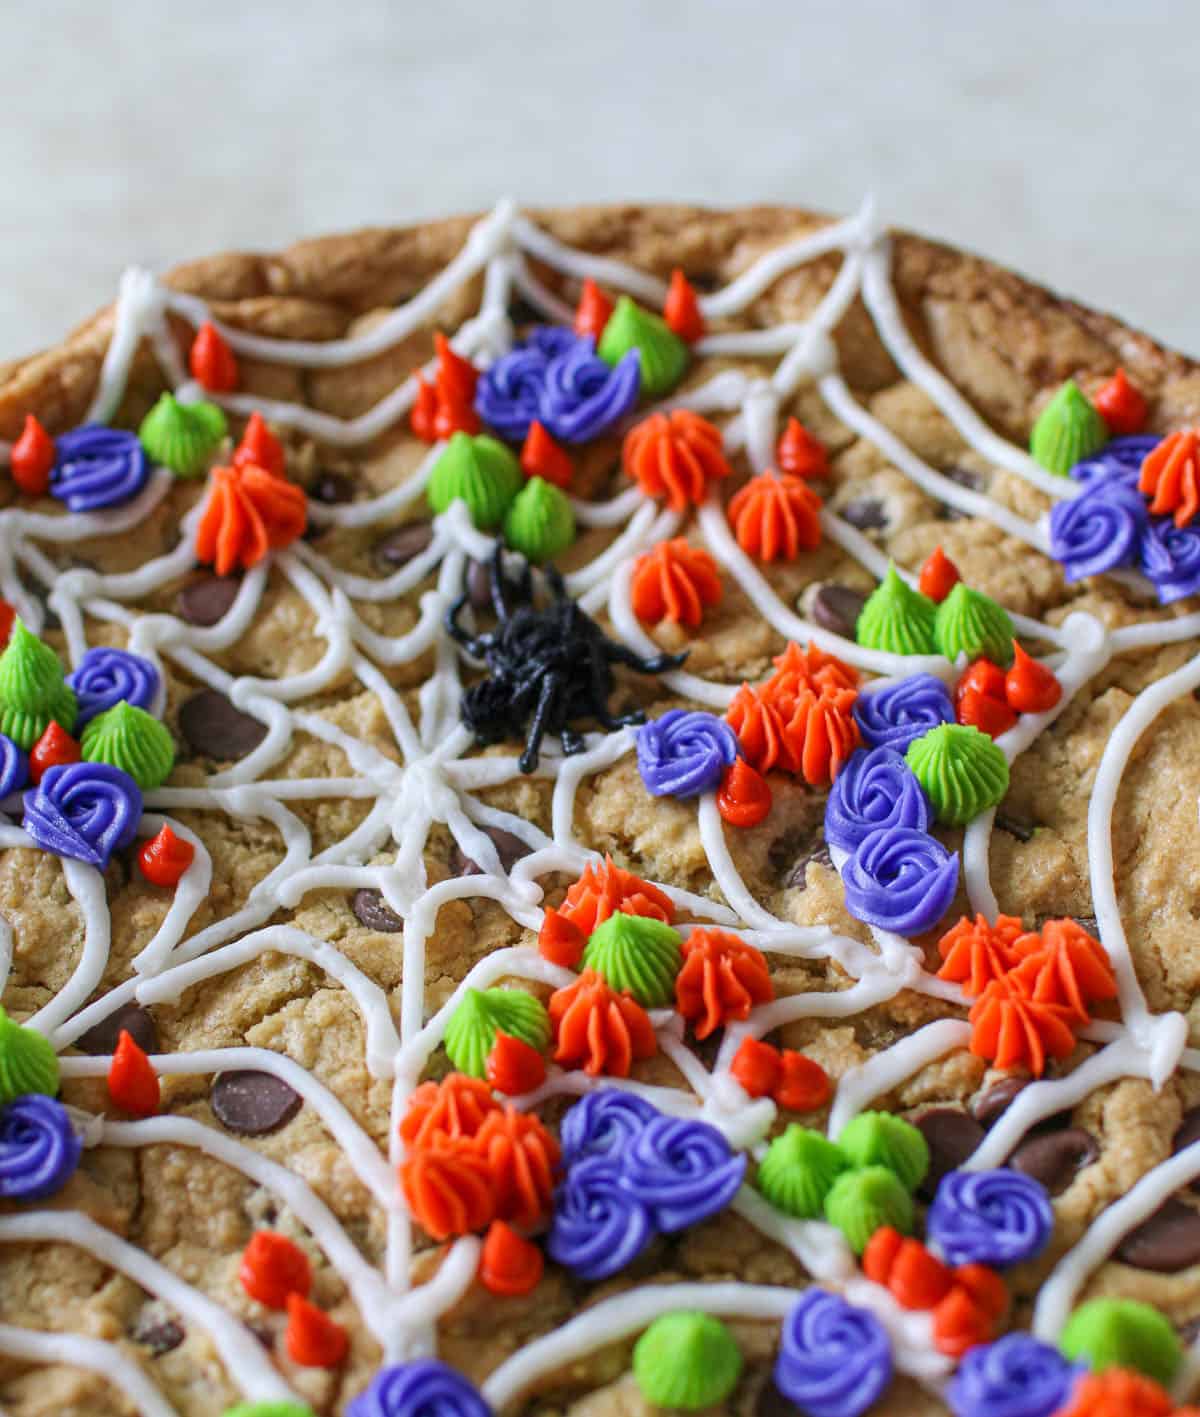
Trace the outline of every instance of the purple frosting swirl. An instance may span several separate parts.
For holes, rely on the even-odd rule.
[[[347,1405],[347,1417],[492,1417],[493,1409],[463,1375],[439,1360],[425,1358],[405,1363],[386,1366],[376,1373],[369,1385]]]
[[[890,1385],[893,1369],[891,1346],[886,1330],[875,1314],[846,1302],[841,1296],[816,1287],[805,1291],[782,1325],[780,1349],[774,1371],[774,1382],[780,1393],[811,1417],[858,1417],[872,1406]]]
[[[1134,485],[1122,480],[1097,478],[1077,497],[1055,503],[1050,514],[1050,552],[1062,564],[1068,582],[1099,574],[1131,562],[1137,552],[1139,540],[1149,521],[1145,501]]]
[[[500,435],[513,443],[523,441],[533,420],[538,419],[552,436],[564,443],[583,443],[600,435],[635,405],[640,387],[640,361],[636,350],[629,351],[613,369],[597,356],[593,337],[577,335],[565,327],[538,327],[524,341],[485,370],[478,383],[475,406],[481,418]]]
[[[946,1390],[946,1399],[955,1417],[1048,1417],[1067,1406],[1073,1385],[1083,1369],[1072,1364],[1055,1348],[1024,1332],[1012,1332],[994,1342],[979,1345],[967,1351]]]
[[[644,785],[652,795],[690,798],[718,787],[725,768],[737,760],[738,744],[734,731],[724,720],[705,712],[674,709],[643,725],[637,732],[637,762]]]
[[[1045,1247],[1053,1230],[1054,1216],[1045,1187],[1031,1177],[1006,1168],[977,1172],[951,1171],[939,1183],[927,1217],[927,1237],[939,1246],[946,1261],[953,1266],[978,1262],[1002,1268],[1035,1257]]]
[[[846,906],[853,918],[907,937],[919,934],[935,925],[948,909],[957,887],[959,859],[925,831],[904,827],[886,827],[870,833],[860,841],[842,873]]]
[[[50,767],[35,790],[25,792],[23,826],[39,847],[60,856],[79,860],[104,870],[113,851],[129,844],[135,834],[142,811],[142,794],[133,778],[116,767],[102,763],[80,762]]]
[[[1111,440],[1095,453],[1077,463],[1070,469],[1069,477],[1085,484],[1091,484],[1106,480],[1114,480],[1136,487],[1144,459],[1161,440],[1155,434],[1136,434]]]
[[[0,798],[24,787],[29,782],[29,763],[27,753],[6,735],[0,734]]]
[[[914,740],[938,725],[955,721],[954,707],[948,690],[941,680],[928,673],[909,676],[880,689],[860,693],[852,707],[852,712],[867,746],[891,748],[902,755]]]
[[[589,1155],[622,1154],[648,1123],[660,1115],[653,1105],[638,1095],[621,1089],[609,1087],[588,1093],[564,1115],[560,1129],[563,1164],[570,1166]]]
[[[622,1157],[620,1183],[649,1208],[657,1229],[671,1234],[712,1216],[727,1207],[742,1184],[747,1162],[746,1155],[733,1153],[723,1134],[708,1123],[660,1115],[648,1124],[634,1139]]]
[[[1138,559],[1141,571],[1154,583],[1161,603],[1168,604],[1197,592],[1200,588],[1200,527],[1189,525],[1179,529],[1169,518],[1153,520],[1143,531],[1138,550]]]
[[[866,836],[883,828],[906,828],[918,832],[926,832],[932,816],[929,801],[920,783],[900,752],[890,747],[878,747],[867,750],[858,749],[851,756],[835,780],[826,804],[824,826],[826,842],[851,853]]]
[[[157,669],[149,660],[126,651],[104,647],[94,647],[86,651],[77,669],[68,677],[67,682],[77,695],[79,711],[76,727],[77,732],[93,718],[121,701],[148,710],[157,691],[160,679]]]
[[[29,1094],[16,1098],[0,1110],[0,1197],[10,1200],[29,1201],[46,1198],[60,1190],[77,1168],[83,1146],[62,1104],[46,1095]]]
[[[638,1196],[622,1184],[622,1163],[612,1156],[591,1155],[570,1166],[565,1180],[555,1193],[555,1207],[547,1242],[549,1256],[584,1279],[597,1280],[611,1277],[632,1262],[655,1235],[649,1209]]]
[[[86,512],[128,502],[144,487],[151,469],[136,434],[98,424],[87,424],[58,436],[55,447],[56,462],[50,478],[50,492],[75,512]]]

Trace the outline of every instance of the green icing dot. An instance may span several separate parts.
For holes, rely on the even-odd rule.
[[[177,477],[190,478],[201,475],[207,468],[209,460],[226,434],[227,424],[223,411],[215,404],[205,401],[182,404],[171,393],[164,393],[142,421],[138,435],[147,456],[155,463],[169,468]]]
[[[628,295],[620,297],[606,324],[597,347],[597,353],[609,366],[615,366],[630,349],[638,349],[640,365],[640,390],[644,396],[659,397],[669,392],[679,383],[687,369],[690,355],[687,344],[673,333],[661,317],[642,308]]]
[[[169,730],[148,712],[124,700],[90,720],[84,730],[81,741],[81,756],[85,761],[109,764],[127,773],[144,792],[162,784],[170,774],[175,762],[175,745]]]
[[[1015,632],[1012,620],[1005,609],[989,597],[959,582],[937,608],[934,625],[936,648],[952,662],[962,651],[972,660],[983,656],[1006,668],[1013,660],[1012,644]]]
[[[1066,476],[1075,464],[1109,442],[1109,431],[1102,417],[1073,380],[1067,380],[1045,407],[1034,424],[1030,442],[1032,457],[1051,473]]]
[[[682,964],[679,933],[662,921],[618,912],[613,914],[593,931],[584,952],[583,966],[597,971],[614,990],[629,992],[644,1007],[660,1007],[673,1003],[674,982]]]
[[[54,1097],[59,1087],[59,1065],[57,1055],[48,1040],[34,1029],[19,1025],[10,1019],[0,1006],[0,1107],[20,1096],[36,1092]]]
[[[839,1174],[847,1169],[849,1161],[841,1149],[817,1131],[793,1123],[772,1141],[758,1169],[756,1186],[776,1209],[797,1218],[814,1219],[822,1214],[826,1198]]]
[[[222,1417],[315,1417],[313,1409],[306,1405],[286,1400],[267,1400],[263,1401],[240,1403],[226,1410]]]
[[[885,578],[867,600],[857,620],[856,637],[858,643],[870,648],[902,655],[931,654],[935,652],[934,625],[937,607],[934,602],[909,586],[900,576],[893,565],[889,565]]]
[[[548,1047],[551,1035],[549,1018],[545,1008],[537,998],[522,991],[499,988],[480,990],[468,988],[447,1024],[444,1041],[447,1054],[455,1068],[474,1077],[486,1077],[486,1061],[499,1031],[519,1039],[541,1052]]]
[[[500,523],[522,484],[523,475],[516,457],[504,444],[489,436],[456,432],[451,438],[432,469],[427,490],[428,503],[436,513],[444,513],[457,498],[466,503],[473,524],[479,528],[490,528]]]
[[[1139,1301],[1114,1298],[1098,1298],[1082,1304],[1070,1317],[1060,1337],[1059,1348],[1070,1360],[1084,1360],[1095,1370],[1117,1367],[1134,1368],[1165,1385],[1172,1381],[1182,1360],[1182,1346],[1173,1326],[1157,1309]]]
[[[14,622],[9,642],[0,657],[0,730],[27,751],[35,744],[51,721],[55,719],[68,734],[74,728],[78,711],[76,696],[65,682],[62,667],[54,650],[29,631],[18,617]]]
[[[852,1119],[843,1129],[838,1138],[838,1146],[855,1166],[884,1166],[894,1173],[909,1191],[915,1190],[928,1170],[930,1157],[928,1146],[920,1129],[903,1119],[887,1112],[867,1111]]]
[[[938,821],[947,825],[964,825],[1002,800],[1009,783],[1009,766],[1003,752],[988,735],[970,725],[942,724],[913,741],[905,754],[906,762],[925,790],[934,808]]]
[[[645,1400],[658,1407],[694,1411],[721,1403],[734,1389],[743,1368],[742,1354],[728,1327],[717,1318],[699,1311],[682,1310],[660,1316],[645,1330],[634,1347],[632,1369]]]
[[[505,516],[504,525],[505,539],[510,548],[520,552],[530,561],[541,562],[551,558],[572,544],[576,533],[574,514],[569,499],[563,491],[538,476],[528,480],[511,504]]]
[[[824,1209],[826,1220],[840,1230],[855,1253],[861,1256],[874,1232],[886,1224],[905,1234],[911,1234],[914,1223],[914,1205],[910,1194],[894,1172],[885,1166],[875,1165],[845,1172],[836,1179],[826,1198]]]

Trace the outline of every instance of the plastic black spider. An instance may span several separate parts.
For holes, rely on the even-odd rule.
[[[460,715],[481,746],[524,736],[526,746],[519,761],[522,773],[532,773],[538,764],[542,740],[546,733],[558,734],[565,755],[581,752],[584,738],[571,721],[591,717],[610,730],[643,721],[645,715],[637,709],[617,715],[610,713],[607,702],[616,685],[611,665],[620,664],[642,674],[656,674],[677,667],[687,656],[663,654],[647,659],[610,639],[567,593],[561,575],[550,565],[543,571],[554,597],[544,609],[535,607],[531,569],[527,562],[515,582],[504,574],[501,543],[497,541],[490,563],[490,592],[498,623],[495,629],[472,637],[457,622],[469,596],[467,590],[446,610],[445,628],[471,658],[485,662],[489,674],[463,694]]]

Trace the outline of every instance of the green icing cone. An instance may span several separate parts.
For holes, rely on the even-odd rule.
[[[1067,380],[1044,408],[1033,426],[1030,443],[1031,454],[1040,465],[1056,475],[1067,476],[1074,465],[1107,443],[1110,435],[1103,418],[1073,380]]]
[[[19,1025],[10,1019],[0,1006],[0,1106],[7,1105],[17,1097],[32,1093],[55,1096],[59,1085],[59,1064],[54,1049],[46,1038],[34,1029]]]
[[[964,825],[984,811],[998,804],[1007,790],[1009,782],[1009,765],[1003,752],[988,735],[971,725],[942,724],[913,741],[905,754],[906,762],[925,790],[934,808],[938,821],[946,825]]]
[[[447,1023],[444,1042],[447,1054],[457,1070],[479,1078],[486,1077],[486,1062],[499,1030],[516,1038],[543,1052],[549,1045],[551,1034],[549,1017],[545,1008],[537,998],[522,991],[496,988],[481,991],[469,987]]]
[[[193,478],[205,473],[209,460],[228,431],[224,412],[215,404],[205,401],[182,404],[169,393],[164,393],[142,421],[138,435],[147,456],[155,463],[169,468],[179,478]]]
[[[632,348],[638,351],[640,366],[640,390],[644,396],[659,397],[669,392],[679,383],[687,369],[690,356],[687,344],[673,333],[661,317],[642,308],[628,294],[620,297],[606,324],[597,347],[599,357],[614,368]]]
[[[909,1191],[915,1190],[928,1170],[930,1158],[928,1146],[920,1130],[905,1120],[887,1112],[867,1111],[852,1119],[843,1129],[838,1138],[838,1146],[855,1166],[881,1165],[892,1171]]]
[[[889,565],[885,578],[868,599],[859,616],[856,626],[856,639],[859,644],[886,652],[903,655],[933,654],[935,650],[934,625],[937,608],[933,601],[907,585],[893,565]]]
[[[937,608],[934,625],[935,640],[938,651],[953,662],[963,651],[971,661],[982,656],[1003,667],[1009,667],[1013,658],[1014,625],[1007,611],[990,597],[959,582]]]
[[[914,1205],[909,1192],[893,1171],[883,1166],[870,1166],[845,1172],[838,1177],[826,1198],[824,1208],[826,1220],[841,1231],[856,1254],[861,1256],[875,1230],[887,1224],[904,1234],[911,1234],[914,1222]]]
[[[62,667],[53,649],[30,632],[18,617],[14,622],[9,642],[0,656],[0,730],[27,751],[33,746],[51,721],[55,719],[69,734],[74,727],[78,711],[76,696],[65,682]]]
[[[489,436],[457,432],[451,438],[432,469],[427,490],[427,501],[436,513],[444,513],[457,498],[465,502],[474,525],[482,530],[498,525],[523,484],[523,475],[516,457],[504,444]]]
[[[723,1401],[734,1389],[743,1368],[742,1354],[728,1327],[718,1319],[703,1312],[683,1310],[661,1315],[643,1333],[634,1348],[632,1370],[645,1400],[658,1407],[687,1411],[703,1409]]]
[[[628,991],[643,1007],[661,1007],[673,1003],[675,979],[682,965],[679,933],[661,920],[618,913],[612,915],[592,932],[583,955],[582,966],[597,971],[616,991]]]
[[[758,1169],[757,1187],[775,1208],[796,1218],[813,1219],[821,1216],[827,1196],[839,1174],[846,1170],[850,1163],[840,1148],[815,1130],[792,1124],[772,1141]]]
[[[1165,1385],[1170,1384],[1183,1360],[1182,1346],[1174,1328],[1161,1312],[1142,1302],[1115,1298],[1099,1298],[1084,1303],[1073,1312],[1060,1337],[1059,1346],[1064,1355],[1071,1360],[1084,1360],[1093,1370],[1100,1371],[1112,1367],[1133,1368]]]
[[[572,544],[576,533],[574,514],[569,499],[563,491],[538,476],[528,480],[511,504],[504,518],[504,533],[507,544],[533,562],[547,561]]]
[[[143,791],[158,787],[169,775],[175,762],[175,745],[169,730],[158,720],[144,710],[125,701],[121,701],[91,720],[84,729],[81,742],[81,756],[85,761],[109,764],[127,773]]]
[[[313,1409],[306,1405],[286,1400],[266,1400],[253,1402],[240,1403],[226,1410],[222,1417],[315,1417]]]

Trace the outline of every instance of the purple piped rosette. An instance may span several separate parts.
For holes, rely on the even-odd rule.
[[[86,651],[78,667],[66,680],[77,695],[79,709],[77,731],[101,713],[123,701],[148,711],[158,690],[160,679],[158,671],[149,660],[127,651],[105,647],[93,647]]]
[[[886,827],[873,831],[860,841],[842,871],[846,907],[853,917],[865,923],[909,938],[933,927],[949,908],[958,883],[959,858],[926,831],[905,827]]]
[[[691,798],[718,787],[726,767],[736,760],[739,745],[732,728],[722,719],[706,712],[673,709],[641,726],[637,734],[637,761],[642,781],[651,795]]]
[[[656,1233],[648,1207],[623,1182],[622,1160],[614,1156],[590,1155],[569,1167],[564,1181],[555,1192],[553,1216],[547,1242],[547,1251],[551,1258],[585,1280],[608,1279],[634,1261]]]
[[[782,1325],[780,1349],[774,1369],[774,1383],[779,1392],[810,1417],[860,1417],[881,1397],[891,1383],[893,1372],[891,1342],[880,1320],[868,1310],[850,1304],[839,1295],[816,1287],[805,1291]]]
[[[946,1387],[945,1396],[954,1417],[1049,1417],[1067,1406],[1075,1382],[1084,1369],[1071,1363],[1055,1348],[1024,1332],[1012,1332],[991,1343],[977,1345],[964,1355],[959,1368]]]
[[[888,747],[856,750],[838,774],[826,803],[824,829],[826,842],[850,853],[871,833],[887,828],[905,828],[919,832],[927,831],[932,815],[927,795],[900,752]]]
[[[1145,458],[1159,443],[1160,438],[1153,434],[1136,434],[1112,439],[1095,453],[1077,463],[1070,469],[1069,477],[1085,485],[1120,482],[1136,487],[1140,476],[1141,465]]]
[[[1146,501],[1135,485],[1121,480],[1095,478],[1079,496],[1056,503],[1050,514],[1050,552],[1063,566],[1067,581],[1074,581],[1130,564],[1136,556],[1141,537],[1150,524]]]
[[[926,1229],[928,1241],[938,1247],[945,1261],[953,1266],[980,1263],[1002,1268],[1036,1257],[1049,1241],[1054,1226],[1053,1212],[1046,1188],[1030,1176],[1005,1168],[975,1172],[959,1170],[946,1174],[939,1183],[927,1217]]]
[[[636,350],[629,351],[613,369],[596,355],[594,337],[578,335],[564,327],[538,327],[524,341],[482,373],[477,387],[475,407],[482,420],[507,441],[522,442],[536,418],[556,440],[572,444],[584,443],[601,435],[634,406],[640,389],[640,361]]]
[[[29,778],[29,762],[27,753],[6,735],[0,734],[0,798],[5,797],[27,785]]]
[[[955,722],[954,706],[945,684],[933,675],[920,674],[909,676],[880,688],[861,691],[852,707],[852,714],[868,747],[885,747],[902,755],[910,744],[926,732],[942,724]]]
[[[1197,592],[1200,588],[1200,528],[1193,524],[1178,528],[1169,518],[1161,519],[1155,518],[1143,530],[1137,550],[1138,568],[1155,584],[1160,603],[1168,604]]]
[[[589,1155],[621,1154],[645,1127],[659,1115],[656,1107],[638,1095],[618,1088],[601,1088],[586,1095],[565,1114],[559,1130],[563,1164],[569,1166]]]
[[[347,1417],[493,1417],[493,1409],[463,1375],[437,1359],[423,1358],[414,1361],[386,1366],[375,1375],[367,1388],[350,1401],[346,1409]]]
[[[89,512],[127,503],[141,491],[149,479],[150,466],[138,437],[133,433],[99,424],[87,424],[59,436],[55,443],[55,461],[50,480],[50,493],[74,512]]]
[[[132,842],[142,813],[142,793],[133,778],[116,767],[102,763],[78,762],[49,768],[36,788],[24,794],[23,826],[38,846],[58,856],[79,860],[104,871],[113,852]]]
[[[72,1125],[66,1109],[57,1100],[41,1094],[29,1094],[18,1097],[0,1109],[0,1198],[13,1201],[32,1201],[46,1198],[60,1191],[76,1170],[82,1153],[82,1142]]]
[[[657,1229],[672,1234],[700,1222],[726,1208],[741,1187],[747,1164],[746,1155],[733,1153],[724,1135],[709,1123],[660,1115],[648,1124],[622,1156],[622,1183],[649,1207]]]

